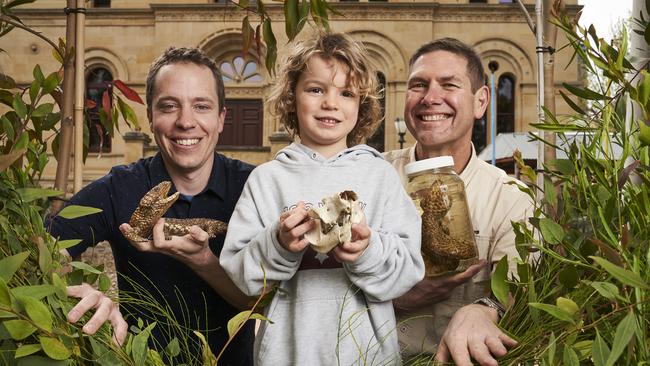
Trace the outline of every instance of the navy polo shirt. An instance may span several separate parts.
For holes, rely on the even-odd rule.
[[[157,155],[126,166],[115,166],[107,175],[93,182],[72,197],[68,204],[96,207],[102,209],[100,213],[69,220],[56,217],[49,222],[48,229],[53,236],[62,239],[82,239],[81,243],[67,250],[74,257],[80,254],[88,247],[105,240],[110,242],[115,260],[120,294],[120,310],[130,324],[136,324],[138,316],[146,321],[158,321],[152,336],[163,350],[172,335],[187,331],[186,339],[192,344],[181,344],[181,351],[192,353],[192,357],[201,357],[197,350],[198,340],[191,330],[200,330],[207,338],[213,353],[218,354],[228,338],[226,326],[228,320],[239,312],[218,295],[208,284],[186,265],[164,254],[140,252],[127,241],[119,230],[119,225],[128,222],[143,195],[160,182],[171,179],[165,167],[161,155]],[[172,218],[210,218],[228,222],[248,176],[254,166],[215,153],[213,168],[207,187],[196,196],[179,198],[163,217]],[[220,360],[219,365],[252,365],[253,325],[249,323],[230,345]],[[159,315],[162,310],[138,306],[137,299],[156,303],[167,312],[172,314],[184,330],[171,324]],[[210,247],[217,257],[222,249],[225,236],[221,235],[210,240]],[[174,365],[181,362],[177,359],[173,359]],[[177,190],[172,186],[170,194]]]

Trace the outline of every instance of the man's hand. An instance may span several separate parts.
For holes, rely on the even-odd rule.
[[[498,366],[496,358],[504,356],[507,352],[507,348],[516,346],[517,342],[502,332],[496,325],[498,318],[496,310],[480,304],[471,304],[463,307],[454,314],[447,327],[442,337],[434,361],[441,362],[454,362],[459,366],[472,366],[471,358],[483,366]]]
[[[288,211],[281,214],[279,221],[278,234],[278,239],[281,245],[287,250],[294,253],[302,252],[309,244],[308,240],[304,238],[304,234],[313,228],[314,224],[313,220],[309,217],[308,212],[305,207],[304,202],[299,202],[294,209]]]
[[[70,310],[67,316],[70,323],[75,323],[86,313],[91,309],[95,309],[95,313],[83,327],[82,329],[84,333],[91,335],[95,334],[100,327],[108,320],[113,328],[113,339],[118,345],[122,345],[127,335],[128,326],[119,309],[119,306],[104,294],[86,283],[76,286],[67,286],[67,295],[82,299]]]
[[[364,218],[362,222],[358,224],[352,224],[351,228],[352,234],[351,241],[340,244],[334,248],[332,252],[337,261],[342,263],[347,262],[355,262],[363,253],[370,243],[371,229],[368,227]]]
[[[168,255],[186,264],[191,267],[198,266],[207,261],[207,257],[213,255],[209,247],[209,235],[203,230],[197,226],[191,226],[189,234],[182,236],[172,236],[168,239],[165,238],[164,229],[164,219],[159,219],[153,229],[153,240],[140,242],[130,241],[131,245],[140,251],[147,252],[154,252]],[[120,230],[123,234],[130,229],[129,223],[120,225]]]
[[[432,278],[426,278],[421,281],[405,294],[397,299],[393,300],[394,307],[398,310],[405,311],[412,311],[447,299],[455,288],[471,279],[475,275],[486,266],[487,262],[481,259],[478,263],[470,266],[463,272]]]

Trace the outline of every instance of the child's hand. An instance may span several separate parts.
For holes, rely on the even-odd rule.
[[[304,234],[313,228],[314,224],[313,220],[308,216],[308,212],[303,202],[299,202],[295,208],[289,211],[285,212],[280,216],[278,232],[278,239],[281,245],[286,249],[294,253],[304,250],[309,243],[309,241],[304,238]]]
[[[369,226],[368,228],[365,219],[359,224],[352,224],[352,241],[341,244],[334,248],[332,252],[337,260],[340,262],[355,262],[369,245],[371,233]]]

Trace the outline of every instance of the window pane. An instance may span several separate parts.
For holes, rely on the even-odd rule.
[[[497,102],[497,133],[508,132],[514,132],[514,127],[515,123],[514,118],[514,78],[510,75],[506,74],[501,76],[498,81]]]
[[[257,66],[255,62],[249,61],[246,65],[242,73],[243,76],[245,77],[252,74],[257,70]]]
[[[95,106],[87,110],[87,118],[86,122],[89,130],[89,152],[110,152],[112,144],[110,135],[101,122],[100,113],[103,114],[102,100],[105,93],[107,92],[110,101],[112,101],[112,90],[110,82],[113,78],[110,72],[104,68],[95,68],[90,71],[87,77],[86,84],[86,98],[94,102]],[[117,121],[112,122],[117,124]]]
[[[243,70],[244,63],[244,59],[243,58],[238,56],[233,61],[234,66],[236,71],[241,73]]]

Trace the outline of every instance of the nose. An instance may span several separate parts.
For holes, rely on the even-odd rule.
[[[442,95],[439,88],[435,85],[431,84],[428,88],[425,93],[422,97],[421,103],[428,106],[438,104],[440,104],[442,99],[441,97]]]
[[[337,93],[333,92],[329,92],[324,95],[324,97],[322,103],[322,108],[328,110],[334,110],[338,109],[338,99]]]
[[[181,129],[185,130],[193,128],[196,124],[192,111],[191,107],[182,106],[180,110],[178,117],[176,121],[176,126]]]

